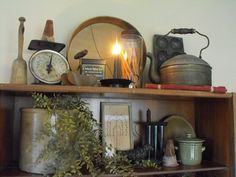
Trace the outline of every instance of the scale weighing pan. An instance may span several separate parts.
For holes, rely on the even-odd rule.
[[[43,40],[31,40],[31,41],[28,48],[30,50],[43,50],[47,49],[52,50],[58,52],[60,52],[65,46],[65,44],[53,42],[51,42]]]

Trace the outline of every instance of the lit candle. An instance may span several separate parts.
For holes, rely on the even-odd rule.
[[[114,67],[113,78],[117,78],[116,79],[120,77],[121,77],[120,68],[120,62],[119,58],[121,50],[121,47],[118,42],[117,38],[116,37],[116,42],[114,46],[113,47],[112,52],[115,56],[114,63]]]

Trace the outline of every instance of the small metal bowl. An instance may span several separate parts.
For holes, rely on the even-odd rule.
[[[96,85],[98,81],[97,82],[97,77],[94,75],[83,75],[78,72],[80,71],[71,71],[67,73],[67,79],[72,85],[81,86],[94,86]]]

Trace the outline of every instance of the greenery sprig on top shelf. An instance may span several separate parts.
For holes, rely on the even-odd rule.
[[[55,161],[55,177],[70,176],[80,175],[85,172],[94,177],[96,177],[106,173],[119,174],[126,176],[132,176],[133,170],[133,166],[127,157],[118,153],[113,155],[112,157],[104,156],[104,152],[107,147],[103,142],[102,144],[100,136],[102,131],[99,123],[93,118],[93,114],[89,109],[87,103],[83,101],[76,95],[67,95],[55,94],[51,97],[41,93],[33,93],[32,96],[35,101],[35,107],[40,108],[47,109],[50,114],[49,118],[44,127],[39,137],[41,138],[50,137],[46,147],[43,150],[40,155],[39,159]],[[57,118],[52,124],[51,115]]]

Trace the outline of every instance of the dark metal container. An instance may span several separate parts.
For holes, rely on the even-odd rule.
[[[160,82],[163,84],[189,85],[194,85],[199,86],[206,85],[210,85],[212,84],[211,75],[211,67],[206,61],[202,60],[202,51],[208,47],[210,42],[208,37],[205,35],[198,32],[197,30],[193,29],[183,28],[179,28],[181,29],[172,29],[169,33],[168,31],[167,35],[171,33],[174,34],[192,34],[196,33],[201,36],[205,37],[207,40],[207,45],[200,50],[200,52],[199,57],[193,56],[194,55],[183,54],[175,56],[174,57],[167,60],[160,66]]]
[[[192,55],[181,54],[183,55],[178,55],[166,61],[161,65],[160,70],[161,83],[164,84],[188,85],[210,85],[212,84],[212,80],[211,67],[208,63],[203,60],[202,59]]]

